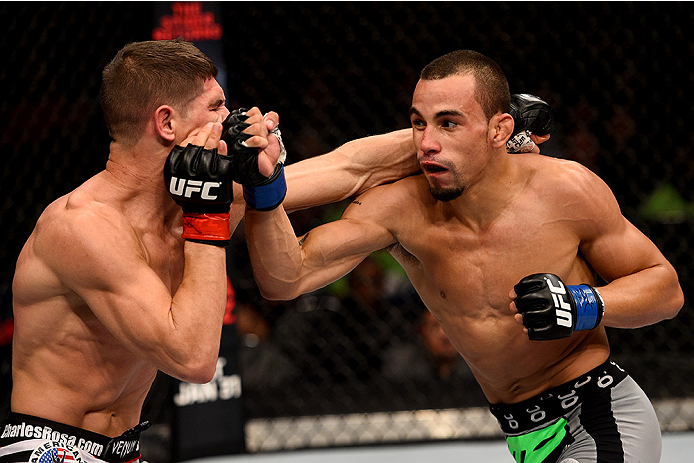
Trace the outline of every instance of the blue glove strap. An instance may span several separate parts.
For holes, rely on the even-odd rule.
[[[576,309],[576,325],[573,331],[588,330],[595,328],[599,321],[599,315],[601,319],[602,302],[597,300],[596,294],[591,286],[585,285],[566,286],[575,301]]]
[[[272,210],[281,204],[286,194],[287,189],[283,165],[279,175],[271,182],[267,184],[258,186],[243,186],[243,193],[246,204],[254,209],[264,211]]]

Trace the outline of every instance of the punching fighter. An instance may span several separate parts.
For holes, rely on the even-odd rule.
[[[246,235],[256,280],[268,299],[290,299],[319,288],[343,276],[373,251],[386,249],[399,261],[421,298],[471,368],[507,438],[509,448],[517,462],[659,462],[661,447],[660,428],[652,405],[637,383],[611,359],[605,327],[637,328],[675,317],[684,301],[676,272],[655,245],[623,216],[611,190],[600,178],[578,163],[534,154],[507,154],[505,147],[515,130],[507,79],[497,63],[479,53],[463,50],[447,54],[425,66],[414,91],[410,113],[417,159],[423,173],[366,191],[347,207],[340,220],[319,226],[297,240],[280,202],[250,203],[246,215]],[[516,98],[518,115],[537,102],[534,98]],[[271,150],[258,155],[273,164],[277,155]],[[255,188],[258,178],[245,178],[246,187]],[[247,156],[257,156],[257,150],[248,150]]]

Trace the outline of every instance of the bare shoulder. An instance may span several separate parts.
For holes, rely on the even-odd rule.
[[[602,179],[588,168],[579,163],[574,161],[554,158],[541,155],[529,155],[524,161],[525,166],[534,173],[531,177],[531,186],[540,192],[553,196],[560,200],[563,194],[570,197],[598,200],[605,200],[612,201],[614,197],[610,189]]]
[[[577,162],[538,155],[530,155],[525,160],[521,160],[530,173],[528,177],[530,190],[545,204],[551,205],[565,219],[571,219],[584,224],[586,233],[594,232],[603,227],[615,226],[624,220],[614,194],[606,183],[597,175],[589,169]]]
[[[39,219],[32,235],[30,255],[44,263],[61,281],[69,286],[72,281],[89,281],[110,268],[115,268],[118,259],[134,255],[144,257],[144,250],[133,228],[127,219],[117,208],[95,199],[87,192],[78,189],[50,204]]]

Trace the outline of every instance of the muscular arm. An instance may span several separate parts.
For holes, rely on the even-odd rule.
[[[605,286],[598,288],[605,302],[605,312],[602,325],[619,328],[637,328],[675,317],[683,304],[683,296],[675,270],[654,244],[622,215],[613,194],[604,182],[590,172],[583,172],[586,197],[584,203],[590,205],[587,213],[590,218],[583,225],[584,236],[579,249],[595,270],[609,283]]]
[[[264,297],[271,299],[292,299],[304,293],[318,289],[338,279],[350,271],[372,252],[392,244],[395,240],[387,228],[379,224],[378,194],[377,189],[366,193],[359,203],[350,205],[340,220],[319,226],[297,240],[285,211],[281,207],[269,212],[248,210],[246,214],[246,236],[255,278]]]
[[[287,212],[338,202],[363,192],[377,185],[392,182],[417,172],[419,168],[413,143],[411,129],[404,129],[384,134],[371,136],[351,141],[328,153],[310,158],[284,167],[288,190],[283,205]],[[230,226],[233,231],[244,216],[245,208],[241,186],[234,184],[234,196],[235,200],[231,208]]]
[[[35,251],[64,285],[79,296],[108,331],[136,357],[140,357],[168,374],[186,381],[205,382],[212,378],[218,353],[226,291],[224,248],[188,242],[184,243],[185,263],[181,284],[172,296],[171,287],[180,276],[167,273],[159,275],[154,271],[142,244],[127,223],[114,211],[103,205],[89,204],[85,206],[70,207],[36,236]],[[170,266],[160,266],[170,272]]]
[[[365,191],[374,186],[394,181],[417,172],[419,168],[413,143],[411,129],[405,129],[394,132],[367,137],[351,141],[324,155],[314,157],[285,167],[288,186],[287,196],[283,204],[288,212],[296,210],[340,201]]]

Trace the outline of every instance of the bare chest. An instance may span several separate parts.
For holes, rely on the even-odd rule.
[[[531,215],[515,214],[503,218],[484,228],[475,228],[456,222],[444,222],[425,225],[420,229],[421,233],[406,234],[400,241],[400,256],[395,253],[428,307],[443,316],[448,311],[454,311],[456,316],[478,317],[482,311],[486,316],[497,310],[506,315],[510,301],[508,293],[520,279],[529,274],[543,272],[567,274],[577,262],[578,239],[563,221],[539,220]]]

